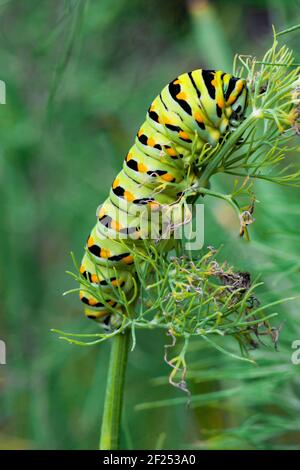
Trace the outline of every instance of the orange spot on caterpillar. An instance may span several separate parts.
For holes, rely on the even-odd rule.
[[[119,180],[117,177],[114,181],[112,186],[114,190],[118,185],[119,187]]]
[[[146,173],[148,170],[147,166],[142,163],[138,163],[138,171],[142,173]]]
[[[223,108],[225,105],[224,99],[222,97],[218,97],[217,100],[217,105],[221,108]]]
[[[90,247],[94,245],[94,241],[93,237],[90,236],[88,239],[87,243],[88,247]]]
[[[236,100],[236,97],[233,93],[228,99],[226,103],[228,105],[229,105],[233,104]]]
[[[197,111],[198,112],[195,112],[194,116],[196,120],[197,121],[201,123],[205,121],[204,120],[203,117],[201,113]]]
[[[172,121],[169,117],[163,116],[161,120],[161,123],[165,125],[170,124],[168,125],[172,125]]]
[[[177,155],[176,151],[172,148],[165,148],[165,151],[169,154],[167,155],[173,156],[177,156]]]
[[[129,256],[124,257],[122,260],[123,263],[127,264],[131,264],[133,261],[133,256],[131,255],[127,255]]]
[[[244,84],[243,80],[241,80],[237,82],[236,85],[236,89],[238,93],[243,89],[244,85]]]
[[[147,145],[153,147],[155,144],[155,140],[152,138],[148,138],[147,143]]]
[[[124,197],[127,201],[132,202],[135,198],[133,194],[128,191],[125,191],[124,193]]]
[[[105,258],[109,258],[110,256],[110,251],[106,249],[101,248],[100,255],[100,257]]]
[[[167,174],[161,176],[162,179],[167,182],[172,182],[174,179],[173,175],[169,173],[165,173]]]
[[[177,94],[176,97],[177,99],[182,100],[186,100],[187,96],[186,93],[182,92],[181,92]]]
[[[190,138],[187,133],[183,131],[179,131],[178,135],[180,135],[178,136],[186,140],[189,140]]]

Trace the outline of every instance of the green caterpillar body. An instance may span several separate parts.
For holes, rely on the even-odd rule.
[[[113,182],[109,196],[98,211],[96,224],[88,238],[85,252],[80,269],[81,275],[90,283],[91,287],[100,289],[103,301],[99,302],[83,284],[80,291],[80,299],[85,305],[85,313],[87,317],[109,324],[112,319],[111,307],[117,311],[119,307],[114,293],[116,288],[121,288],[128,297],[133,288],[134,266],[134,256],[126,246],[130,241],[144,239],[137,213],[137,208],[141,208],[151,213],[162,207],[174,205],[186,189],[186,173],[187,163],[191,155],[194,139],[197,134],[197,152],[205,145],[216,146],[226,133],[234,131],[244,117],[247,104],[247,88],[245,80],[237,78],[221,71],[203,70],[199,69],[181,75],[167,85],[151,104],[144,122],[138,132],[134,143],[124,160],[123,168]]]

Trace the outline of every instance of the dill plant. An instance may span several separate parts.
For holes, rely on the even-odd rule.
[[[112,330],[87,334],[53,331],[60,334],[60,338],[75,345],[92,346],[111,339],[112,346],[103,416],[100,445],[101,449],[118,449],[118,442],[127,355],[128,349],[135,350],[137,329],[163,329],[168,337],[164,358],[170,367],[169,383],[189,394],[186,376],[188,367],[186,357],[191,339],[197,337],[223,353],[244,361],[254,362],[248,350],[257,346],[262,335],[269,336],[276,347],[279,330],[273,318],[278,315],[277,305],[291,298],[262,305],[255,291],[263,283],[252,279],[250,274],[234,268],[227,262],[218,262],[218,250],[208,246],[199,256],[192,257],[190,252],[185,252],[183,243],[178,240],[175,252],[168,254],[161,249],[161,245],[145,240],[142,246],[127,247],[134,255],[138,281],[135,285],[131,298],[127,299],[121,288],[115,287],[115,296],[123,310],[120,323]],[[191,157],[191,164],[197,167],[199,178],[186,192],[186,196],[221,198],[233,208],[240,223],[240,235],[249,238],[248,226],[254,222],[253,214],[256,201],[253,182],[263,180],[282,185],[300,187],[300,170],[288,163],[289,154],[298,149],[300,102],[299,66],[295,63],[293,51],[278,44],[278,37],[299,29],[299,25],[274,35],[273,44],[260,61],[251,56],[236,56],[233,68],[233,75],[246,78],[250,97],[247,115],[239,127],[214,149],[206,145],[199,156],[194,151]],[[217,193],[211,186],[211,178],[218,173],[234,175],[236,180],[230,194]],[[99,302],[103,301],[101,291],[93,287],[83,278],[73,256],[76,272],[71,274],[75,280],[81,283]],[[224,336],[233,338],[240,346],[241,355],[227,351],[215,338]],[[240,203],[247,198],[246,206]],[[79,288],[68,292],[78,292]],[[113,314],[114,309],[107,305]]]

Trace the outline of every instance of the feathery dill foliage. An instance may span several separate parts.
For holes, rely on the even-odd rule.
[[[166,348],[165,360],[172,367],[169,382],[188,392],[185,380],[187,370],[186,355],[191,338],[199,337],[220,351],[250,362],[247,357],[249,349],[256,346],[261,335],[268,335],[276,345],[279,330],[270,324],[270,319],[278,313],[272,308],[287,298],[261,306],[255,292],[262,282],[252,282],[249,274],[235,270],[226,263],[219,263],[216,258],[216,250],[209,248],[207,252],[194,259],[184,253],[181,244],[177,248],[177,256],[166,255],[159,245],[145,241],[143,247],[133,247],[139,285],[135,284],[132,298],[128,300],[120,287],[114,287],[117,301],[123,308],[121,325],[112,331],[89,334],[74,334],[53,330],[63,335],[62,339],[77,345],[96,345],[130,328],[133,350],[136,343],[136,329],[164,329],[172,339],[172,344]],[[202,196],[208,195],[223,199],[235,209],[241,225],[240,234],[248,236],[247,226],[254,221],[252,216],[255,200],[253,189],[253,180],[260,179],[283,185],[300,186],[300,171],[287,164],[288,154],[297,148],[295,137],[299,136],[300,94],[299,67],[294,65],[293,52],[285,46],[279,47],[275,32],[274,42],[261,61],[249,56],[236,56],[233,74],[247,78],[249,93],[249,109],[244,122],[215,148],[206,147],[199,155],[192,154],[191,164],[196,165],[200,175],[197,183],[187,191]],[[238,177],[231,194],[222,194],[207,188],[211,177],[218,173],[226,173]],[[237,357],[214,341],[215,336],[231,337],[238,341],[242,355]],[[80,273],[74,259],[78,273],[69,273],[89,291],[99,302],[103,301],[101,290],[87,282]],[[248,197],[249,206],[240,207],[240,198]],[[108,305],[109,310],[115,311]],[[171,351],[175,351],[171,358]]]

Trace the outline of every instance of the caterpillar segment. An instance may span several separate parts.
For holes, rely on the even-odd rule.
[[[80,268],[80,272],[85,281],[87,281],[90,285],[89,289],[83,282],[80,286],[80,299],[85,305],[85,315],[89,318],[103,322],[106,319],[111,320],[112,311],[108,309],[108,305],[116,310],[116,314],[114,317],[115,322],[119,316],[117,312],[120,308],[120,305],[113,299],[116,294],[116,289],[121,288],[124,292],[126,294],[131,292],[133,288],[133,276],[125,270],[105,267],[98,264],[97,266],[87,251],[82,260]],[[101,292],[101,301],[99,301],[97,293],[100,288]]]
[[[129,238],[133,240],[138,240],[142,238],[142,235],[140,225],[140,214],[138,211],[133,215],[115,206],[110,199],[107,199],[98,211],[97,218],[98,216],[97,230],[99,237],[115,239],[125,239]]]
[[[186,202],[183,195],[198,176],[189,163],[192,149],[198,153],[204,145],[216,146],[227,134],[234,131],[242,121],[247,107],[248,95],[246,81],[221,71],[205,70],[200,69],[180,75],[163,88],[161,92],[153,101],[148,110],[145,121],[138,130],[134,143],[125,157],[122,169],[114,180],[108,197],[98,212],[96,224],[87,240],[86,249],[80,270],[84,281],[81,286],[80,297],[85,306],[86,316],[106,325],[117,325],[119,307],[116,294],[116,285],[129,297],[132,291],[135,274],[133,246],[146,238],[154,238],[167,232],[171,241],[162,240],[160,247],[166,251],[172,248],[172,238]],[[167,225],[158,217],[159,222],[152,227],[153,215],[165,214],[172,212],[171,224]],[[97,295],[97,290],[101,292],[101,296]],[[117,312],[114,316],[111,309]],[[186,212],[188,218],[191,214]]]
[[[110,193],[110,199],[113,204],[129,214],[136,215],[139,209],[140,209],[144,206],[152,210],[156,210],[161,206],[166,204],[169,205],[175,202],[177,198],[177,190],[178,186],[174,185],[173,188],[173,192],[167,190],[163,190],[161,182],[157,181],[157,184],[150,187],[143,184],[138,183],[122,170],[117,176],[113,183]],[[169,178],[171,183],[174,179],[174,175],[170,173]]]
[[[101,266],[105,268],[114,267],[118,267],[118,269],[127,269],[133,265],[134,261],[133,256],[120,241],[109,238],[105,238],[98,230],[97,224],[93,229],[87,240],[86,248],[91,257],[96,264]]]
[[[183,164],[179,161],[189,154],[189,149],[177,143],[175,146],[172,140],[172,136],[168,135],[164,129],[164,133],[154,128],[149,122],[146,116],[146,120],[139,130],[135,140],[135,145],[143,154],[157,159],[160,161],[165,155],[165,162],[175,165],[177,163],[178,168],[183,168]]]
[[[165,185],[167,191],[173,187],[175,187],[175,193],[176,191],[176,186],[183,181],[183,173],[182,169],[177,169],[164,161],[155,159],[149,156],[146,161],[143,153],[139,151],[134,145],[128,153],[123,164],[123,171],[129,178],[141,185],[153,188],[157,187],[158,184]],[[167,188],[166,182],[168,184]]]

